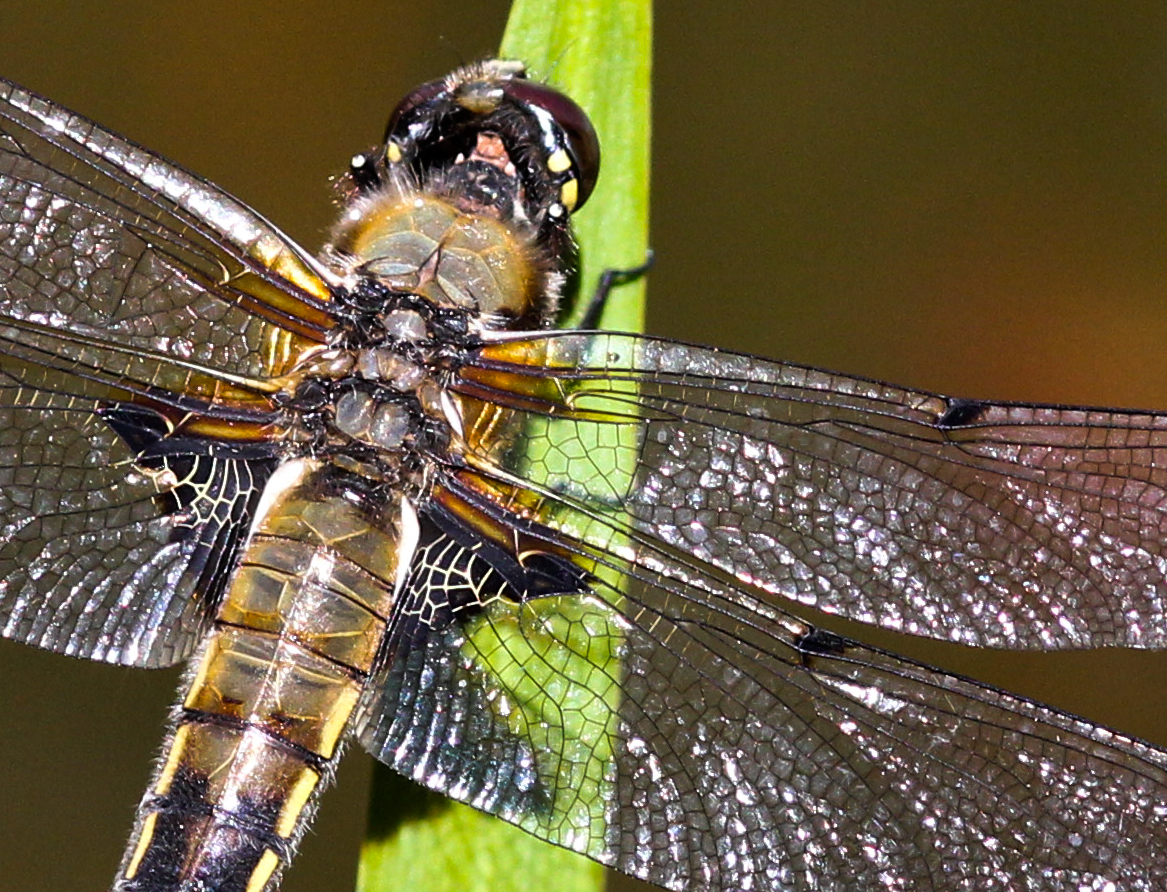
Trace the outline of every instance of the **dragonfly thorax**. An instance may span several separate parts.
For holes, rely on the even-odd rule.
[[[401,194],[395,188],[358,200],[342,217],[329,252],[343,273],[352,272],[393,293],[408,293],[424,299],[436,308],[463,310],[477,319],[480,328],[530,327],[528,320],[542,316],[546,270],[533,243],[532,234],[522,224],[498,218],[494,208],[466,208],[461,201],[438,194],[415,192]]]

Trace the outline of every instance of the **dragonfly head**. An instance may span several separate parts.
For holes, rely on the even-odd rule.
[[[576,259],[569,220],[591,194],[599,172],[599,140],[585,113],[575,102],[550,87],[526,79],[523,64],[495,60],[457,70],[445,78],[422,85],[405,97],[392,112],[381,147],[355,157],[340,186],[344,208],[331,246],[339,256],[351,257],[355,271],[373,275],[391,289],[406,291],[479,314],[488,328],[539,328],[553,321],[559,292]],[[457,280],[475,283],[468,294],[451,293],[447,283]],[[474,268],[472,274],[447,275],[454,266]]]

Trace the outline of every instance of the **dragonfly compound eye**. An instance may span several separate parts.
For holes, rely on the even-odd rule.
[[[570,213],[582,207],[593,190],[598,177],[600,165],[600,149],[598,137],[586,113],[569,97],[545,85],[525,80],[516,79],[508,82],[504,88],[508,97],[526,107],[539,121],[543,131],[543,143],[548,171],[551,176],[562,180],[561,199]]]

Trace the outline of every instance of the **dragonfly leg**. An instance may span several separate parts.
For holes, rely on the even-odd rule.
[[[599,321],[613,288],[635,281],[649,272],[654,263],[654,254],[650,249],[643,263],[635,267],[624,269],[607,269],[601,275],[595,291],[590,298],[585,312],[579,321],[578,329],[591,330],[599,327]]]

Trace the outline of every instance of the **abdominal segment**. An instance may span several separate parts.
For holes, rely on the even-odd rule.
[[[289,863],[319,793],[333,775],[344,737],[383,637],[397,574],[401,510],[381,508],[379,517],[371,520],[329,467],[303,461],[293,474],[282,468],[272,485],[281,489],[254,528],[213,629],[197,660],[157,774],[142,802],[116,888],[128,892],[258,892],[275,887],[280,872]]]

